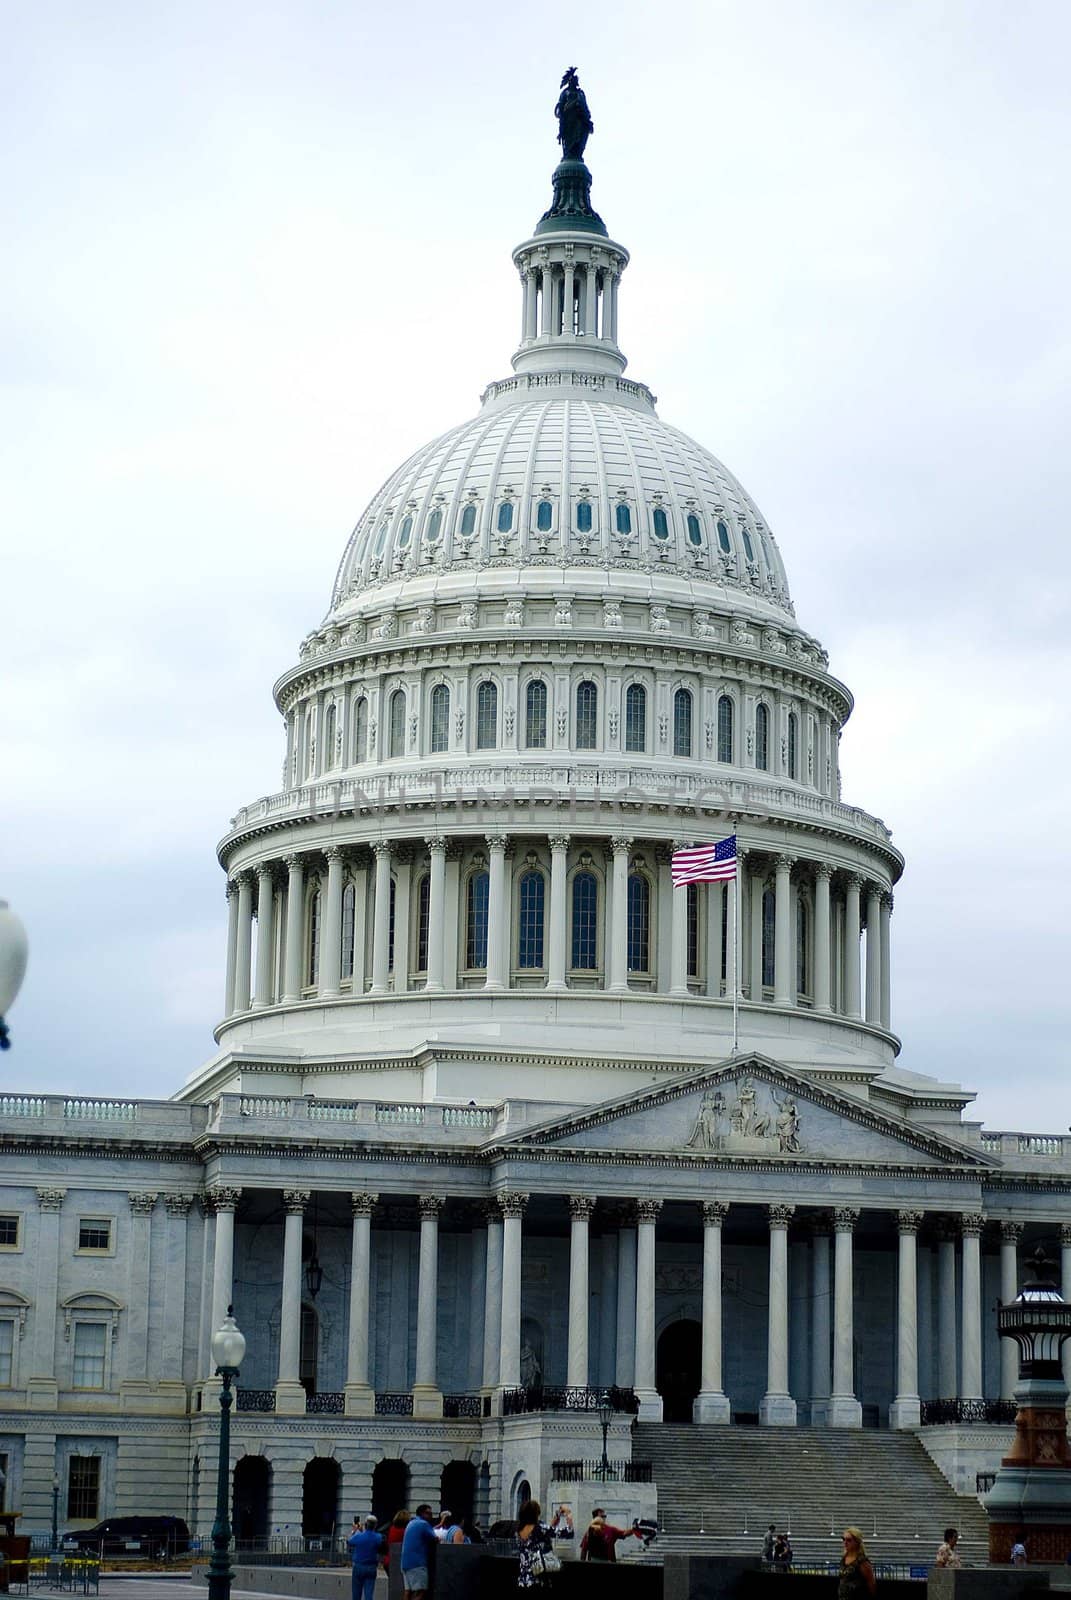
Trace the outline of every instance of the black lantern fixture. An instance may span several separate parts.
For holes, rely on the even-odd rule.
[[[598,1415],[602,1430],[602,1456],[599,1469],[599,1477],[605,1482],[610,1474],[610,1465],[608,1460],[607,1445],[608,1429],[614,1414],[614,1408],[609,1390],[604,1390],[599,1398]]]
[[[235,1321],[232,1306],[228,1306],[227,1315],[221,1326],[212,1337],[211,1348],[217,1374],[222,1380],[220,1395],[221,1416],[217,1473],[216,1515],[212,1530],[212,1551],[207,1580],[208,1600],[230,1600],[233,1572],[230,1566],[229,1550],[232,1533],[228,1512],[230,1469],[229,1465],[230,1411],[233,1400],[233,1384],[238,1375],[246,1348],[246,1342]]]
[[[1012,1301],[999,1307],[997,1319],[999,1336],[1013,1338],[1019,1349],[1021,1379],[1062,1379],[1061,1346],[1071,1335],[1071,1305],[1063,1300],[1055,1280],[1055,1263],[1048,1259],[1040,1244],[1027,1264],[1035,1280],[1024,1285],[1019,1295]]]
[[[316,1203],[314,1199],[313,1204],[313,1229],[312,1250],[305,1268],[305,1282],[310,1298],[315,1300],[319,1293],[322,1286],[324,1274],[318,1258],[317,1236],[318,1238]]]

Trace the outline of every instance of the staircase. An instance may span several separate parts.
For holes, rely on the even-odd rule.
[[[960,1552],[966,1566],[987,1563],[987,1519],[976,1497],[956,1494],[913,1434],[803,1427],[791,1428],[639,1423],[633,1440],[633,1459],[652,1461],[658,1492],[659,1519],[664,1530],[656,1549],[759,1554],[768,1523],[790,1530],[796,1563],[840,1560],[842,1528],[852,1523],[862,1529],[870,1556],[875,1560],[930,1565],[947,1525],[960,1529]]]

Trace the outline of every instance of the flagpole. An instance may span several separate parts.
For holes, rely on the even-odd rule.
[[[736,873],[731,882],[733,897],[732,910],[732,974],[733,1020],[732,1056],[737,1056],[739,1047],[739,985],[738,972],[739,950],[739,917],[740,907],[739,858]]]

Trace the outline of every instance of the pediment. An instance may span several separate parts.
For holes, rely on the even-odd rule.
[[[873,1107],[858,1098],[753,1053],[530,1128],[504,1143],[508,1149],[567,1147],[571,1151],[762,1164],[832,1165],[989,1169],[997,1163],[976,1149]]]

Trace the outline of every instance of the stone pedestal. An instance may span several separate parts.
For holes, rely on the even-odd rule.
[[[414,1419],[441,1419],[443,1415],[443,1397],[441,1391],[433,1385],[425,1384],[414,1384],[412,1391]]]
[[[760,1424],[766,1426],[795,1426],[797,1422],[797,1408],[795,1400],[788,1394],[776,1394],[768,1393],[761,1400],[759,1414]]]
[[[1015,1439],[1010,1454],[1003,1459],[995,1483],[984,1504],[989,1520],[989,1561],[1009,1562],[1011,1545],[1021,1536],[1031,1563],[1063,1564],[1071,1550],[1071,1452],[1066,1425],[1067,1388],[1061,1378],[1024,1378],[1014,1390],[1018,1408]]]
[[[345,1385],[344,1396],[344,1409],[347,1416],[371,1417],[375,1415],[375,1393],[371,1385],[354,1383]]]
[[[275,1415],[304,1416],[306,1412],[307,1395],[303,1384],[297,1381],[280,1379],[275,1386]]]
[[[701,1391],[693,1403],[693,1421],[700,1423],[710,1423],[727,1424],[731,1422],[731,1403],[726,1395],[720,1392],[707,1392]]]
[[[889,1427],[893,1430],[909,1430],[921,1426],[921,1400],[916,1398],[895,1401],[890,1405],[889,1414]]]

